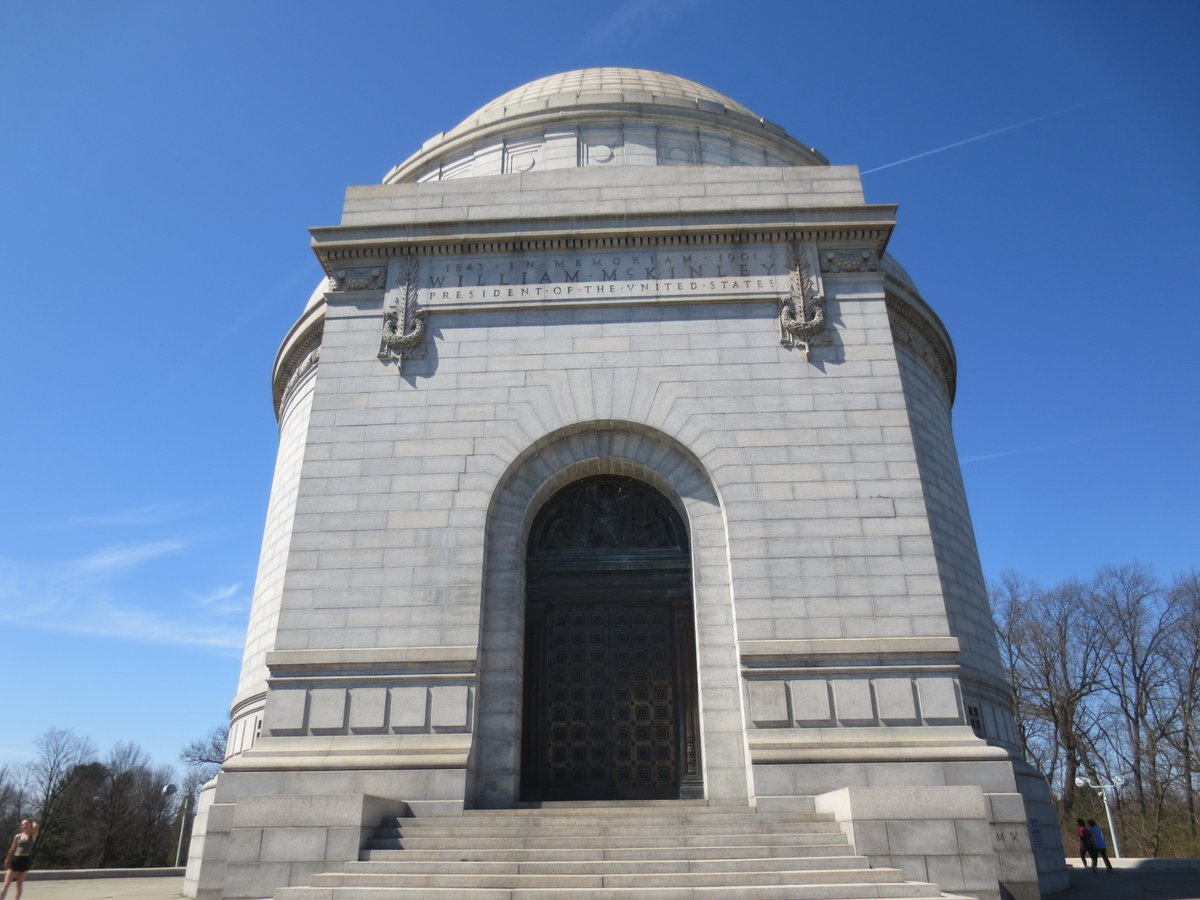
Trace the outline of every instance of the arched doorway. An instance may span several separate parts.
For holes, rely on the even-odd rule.
[[[521,795],[522,800],[662,799],[703,796],[698,757],[696,668],[689,544],[683,519],[660,492],[635,479],[605,474],[576,481],[551,496],[534,520],[527,541],[524,692]]]

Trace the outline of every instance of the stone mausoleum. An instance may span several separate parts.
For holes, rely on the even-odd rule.
[[[349,187],[340,224],[310,230],[325,276],[281,344],[272,374],[280,443],[225,766],[201,796],[186,889],[202,899],[386,896],[577,897],[1037,897],[1067,884],[1057,823],[1045,781],[1020,758],[952,433],[956,358],[947,332],[900,264],[886,253],[897,207],[866,202],[857,168],[836,165],[731,98],[683,78],[637,69],[597,68],[544,77],[504,94],[427,143],[375,186]]]

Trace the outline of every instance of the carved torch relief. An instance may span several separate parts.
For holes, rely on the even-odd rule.
[[[789,273],[789,293],[781,297],[779,317],[782,345],[789,347],[803,347],[806,360],[811,360],[811,345],[814,338],[824,330],[826,325],[825,300],[815,273],[820,267],[816,263],[816,248],[813,243],[793,240],[787,244],[787,261]]]
[[[400,372],[404,358],[423,358],[427,313],[417,303],[418,283],[420,260],[414,256],[403,256],[397,262],[396,270],[399,281],[385,293],[382,330],[378,357],[385,362],[395,361]]]

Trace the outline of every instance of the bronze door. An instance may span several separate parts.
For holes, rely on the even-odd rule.
[[[659,492],[629,478],[603,477],[581,480],[561,490],[539,512],[530,531],[526,569],[525,647],[521,798],[527,800],[664,799],[703,795],[698,766],[690,561],[683,522]]]
[[[540,630],[544,665],[536,741],[540,750],[535,776],[543,799],[632,799],[673,798],[679,795],[675,668],[672,614],[670,605],[588,605],[548,604]]]

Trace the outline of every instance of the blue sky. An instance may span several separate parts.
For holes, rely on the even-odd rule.
[[[728,94],[839,163],[861,166],[868,201],[901,205],[892,249],[948,326],[958,351],[957,437],[986,574],[1012,568],[1046,582],[1139,558],[1165,577],[1200,565],[1199,368],[1192,348],[1200,329],[1196,281],[1200,67],[1194,45],[1200,5],[1190,2],[832,3],[629,0],[603,5],[553,3],[179,2],[8,0],[0,5],[0,259],[4,274],[0,402],[0,614],[10,711],[0,729],[0,765],[28,759],[36,736],[52,725],[72,728],[105,750],[118,740],[135,740],[162,763],[225,717],[236,683],[276,445],[268,376],[276,348],[321,275],[305,229],[338,222],[345,186],[378,182],[391,166],[501,92],[546,74],[592,65],[641,66],[685,76]]]

